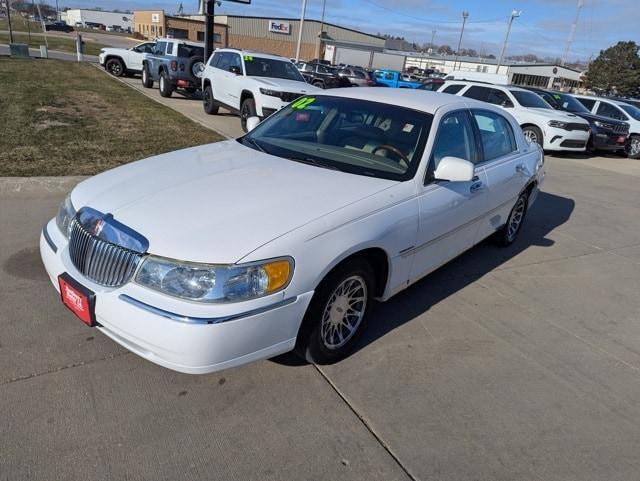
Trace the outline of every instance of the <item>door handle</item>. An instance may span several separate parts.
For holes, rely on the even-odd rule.
[[[469,189],[470,193],[476,193],[482,190],[483,188],[483,183],[480,181],[478,181],[471,185]]]

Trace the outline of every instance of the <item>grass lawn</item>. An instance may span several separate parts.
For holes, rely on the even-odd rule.
[[[12,30],[17,31],[22,31],[27,32],[30,27],[32,33],[37,32],[42,32],[42,26],[41,22],[28,21],[28,20],[18,15],[12,13],[11,20]],[[8,30],[8,22],[6,18],[2,18],[0,21],[0,30]]]
[[[68,38],[53,36],[47,36],[48,47],[50,51],[54,50],[75,53],[76,51],[76,43],[75,38]],[[31,34],[31,42],[29,42],[29,36],[25,33],[14,33],[13,35],[15,43],[24,43],[28,44],[32,47],[37,48],[41,45],[45,45],[45,40],[42,34]],[[97,55],[100,53],[100,49],[107,46],[95,42],[85,41],[85,49],[84,53],[88,55]],[[0,43],[9,44],[9,33],[0,33]]]
[[[219,135],[197,124],[169,108],[159,104],[105,74],[89,64],[52,60],[0,59],[0,172],[0,176],[29,176],[92,175],[113,167],[156,154],[196,145],[223,140]]]

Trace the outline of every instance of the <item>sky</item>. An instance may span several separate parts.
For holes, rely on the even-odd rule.
[[[326,1],[325,21],[371,33],[385,33],[404,37],[409,41],[423,44],[431,41],[432,30],[436,30],[435,45],[448,44],[455,49],[459,38],[463,10],[469,13],[461,46],[482,52],[499,55],[506,33],[508,20],[513,9],[522,13],[514,20],[506,55],[532,53],[542,57],[562,57],[576,14],[579,0],[495,0],[491,1],[453,0],[307,0],[306,18],[320,19],[323,1]],[[640,30],[638,26],[639,0],[582,0],[583,4],[576,27],[575,38],[568,56],[568,61],[585,60],[621,40],[633,40],[640,44]],[[223,0],[221,6],[216,8],[216,14],[223,13],[255,16],[300,17],[302,0],[254,0],[248,5]],[[60,4],[70,7],[100,7],[104,9],[163,9],[168,13],[175,13],[181,0],[69,0]],[[185,12],[197,12],[198,0],[182,0]]]

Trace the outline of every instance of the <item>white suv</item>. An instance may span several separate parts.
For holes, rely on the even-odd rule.
[[[502,107],[515,117],[528,139],[541,145],[544,150],[555,151],[585,151],[590,134],[590,127],[587,121],[573,114],[555,110],[539,96],[532,92],[521,88],[466,81],[447,81],[439,88],[438,92],[448,93],[483,101]]]
[[[100,65],[104,67],[108,72],[115,76],[119,77],[126,74],[137,74],[141,73],[143,60],[146,54],[152,52],[156,43],[155,41],[147,41],[139,44],[128,49],[122,48],[103,48],[98,56]]]
[[[623,121],[628,123],[630,127],[629,134],[625,148],[627,156],[634,159],[640,158],[640,110],[635,106],[625,102],[608,98],[574,95],[583,105],[593,113],[602,116]]]
[[[285,57],[227,48],[216,50],[207,63],[203,76],[203,107],[206,114],[216,114],[220,106],[240,115],[243,131],[247,131],[246,122],[249,117],[258,117],[264,119],[304,94],[311,93],[322,90],[308,84],[291,61]]]

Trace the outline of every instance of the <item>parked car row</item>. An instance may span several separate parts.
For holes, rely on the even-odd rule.
[[[513,86],[490,84],[483,82],[448,80],[437,91],[441,92],[471,98],[499,106],[509,111],[518,121],[524,133],[530,141],[540,144],[547,151],[612,151],[624,153],[631,158],[640,158],[640,109],[621,100],[570,94],[537,88],[524,88]]]

